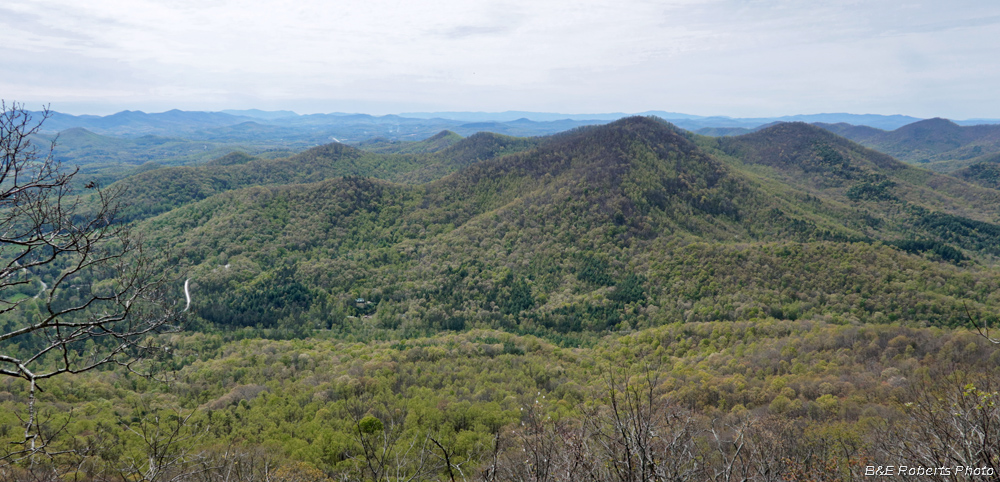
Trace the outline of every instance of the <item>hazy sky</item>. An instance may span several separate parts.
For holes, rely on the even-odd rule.
[[[229,108],[291,109],[301,113],[341,111],[380,114],[419,110],[505,111],[520,110],[572,113],[670,111],[704,115],[759,116],[829,112],[873,113],[955,118],[1000,117],[1000,1],[815,0],[505,1],[443,0],[286,1],[264,0],[34,0],[27,2],[0,1],[0,66],[0,98],[26,102],[32,109],[46,102],[61,112],[106,114],[122,110],[219,110]]]

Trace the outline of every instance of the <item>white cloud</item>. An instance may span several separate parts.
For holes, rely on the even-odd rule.
[[[50,101],[58,111],[61,103],[107,104],[109,109],[171,107],[205,109],[292,105],[325,111],[351,105],[363,110],[389,112],[416,106],[433,109],[487,110],[630,111],[661,109],[706,114],[757,115],[804,113],[822,110],[1000,118],[1000,98],[991,89],[1000,79],[997,66],[1000,7],[987,2],[816,1],[804,2],[787,0],[504,2],[370,0],[365,2],[296,1],[97,1],[41,0],[1,7],[0,36],[8,47],[0,53],[2,65],[16,65],[21,74],[0,79],[3,95],[16,100]]]

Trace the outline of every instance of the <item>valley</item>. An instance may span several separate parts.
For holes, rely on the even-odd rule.
[[[156,335],[160,353],[143,361],[152,379],[110,367],[46,381],[37,398],[54,456],[46,462],[71,480],[162,480],[188,472],[221,481],[224,473],[272,474],[275,480],[859,480],[870,463],[905,454],[915,463],[931,464],[954,447],[970,447],[959,463],[1000,469],[996,436],[999,347],[981,333],[1000,312],[1000,193],[987,165],[977,161],[961,169],[925,169],[957,158],[940,148],[911,149],[876,128],[784,122],[718,138],[699,135],[656,117],[629,117],[532,137],[443,129],[418,142],[388,138],[236,151],[105,177],[107,191],[123,189],[121,214],[148,249],[148,269],[164,279],[164,296],[183,310],[183,328]],[[57,265],[32,273],[40,284],[3,292],[5,301],[50,289],[50,296],[24,302],[0,319],[3,334],[28,326],[49,304],[108,288],[98,272],[60,286]],[[0,379],[0,443],[24,441],[23,417],[33,396],[22,379]],[[5,338],[3,354],[22,358],[45,346],[44,338]],[[83,359],[100,339],[72,345],[71,356]],[[100,204],[100,192],[85,192],[80,203]],[[157,475],[147,458],[166,460]]]

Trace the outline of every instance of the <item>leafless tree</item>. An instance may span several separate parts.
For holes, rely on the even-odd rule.
[[[570,437],[562,438],[571,432],[562,420],[553,420],[544,408],[542,396],[539,392],[538,398],[520,409],[520,422],[506,432],[498,432],[495,437],[492,464],[484,471],[483,478],[491,481],[500,480],[518,482],[551,482],[565,480],[560,465],[560,459],[571,453]]]
[[[280,466],[281,457],[271,451],[260,446],[247,447],[231,446],[220,447],[213,451],[204,453],[204,457],[200,458],[198,462],[202,469],[191,476],[190,482],[275,482],[282,480],[274,475]]]
[[[994,478],[1000,471],[1000,384],[995,373],[969,374],[959,372],[945,377],[924,381],[912,388],[911,400],[903,405],[903,417],[886,425],[873,435],[880,460],[900,459],[909,461],[915,466],[980,469]],[[971,480],[976,479],[970,471],[928,475],[927,480]]]
[[[682,481],[699,479],[699,459],[696,455],[695,436],[697,430],[694,417],[668,401],[661,385],[661,367],[655,362],[640,360],[633,366],[611,366],[606,369],[604,375],[606,393],[605,408],[594,417],[590,417],[599,446],[598,454],[601,459],[608,461],[608,479],[626,482],[640,482],[666,480]]]
[[[137,417],[136,422],[120,421],[128,436],[138,439],[140,450],[133,454],[123,454],[122,459],[124,463],[119,469],[122,479],[147,482],[187,480],[204,469],[193,462],[203,456],[190,450],[191,442],[206,434],[207,426],[192,420],[196,412],[181,413],[170,411],[161,411],[145,400],[138,400],[133,407],[133,417]]]
[[[495,433],[489,462],[482,467],[481,479],[488,482],[499,481],[528,482],[557,482],[586,480],[601,481],[606,480],[601,473],[605,463],[595,452],[594,435],[591,431],[591,425],[580,420],[553,417],[545,406],[544,397],[540,392],[534,402],[522,407],[517,425]]]
[[[753,472],[753,464],[750,456],[753,455],[747,437],[752,428],[753,420],[746,416],[732,416],[730,420],[725,421],[713,420],[708,430],[711,436],[710,441],[715,450],[715,463],[710,472],[710,480],[722,482],[743,481],[749,480]]]
[[[0,102],[0,375],[22,379],[28,384],[23,440],[15,447],[0,448],[0,463],[21,460],[45,453],[50,442],[38,419],[37,394],[41,391],[40,382],[59,375],[81,373],[112,363],[134,371],[142,371],[140,362],[164,351],[156,343],[156,334],[178,328],[182,315],[167,306],[162,276],[144,250],[141,240],[120,218],[123,190],[105,189],[93,182],[87,183],[80,194],[74,184],[77,169],[65,169],[53,156],[54,141],[45,151],[31,141],[50,114],[47,108],[34,116],[21,104]]]
[[[361,450],[347,456],[357,461],[357,472],[343,475],[349,480],[396,481],[403,482],[425,480],[438,471],[438,467],[432,463],[432,439],[428,433],[407,430],[406,421],[408,412],[405,403],[398,406],[392,406],[384,401],[378,401],[371,391],[359,390],[347,403],[345,408],[346,414],[352,422],[351,435],[356,445]]]
[[[772,417],[753,420],[743,417],[737,418],[737,428],[743,429],[737,438],[745,442],[745,447],[741,450],[746,458],[749,469],[756,475],[752,480],[763,482],[779,482],[787,480],[791,473],[789,457],[797,439],[797,433],[794,429],[794,422],[784,417]],[[752,422],[740,424],[745,421]]]

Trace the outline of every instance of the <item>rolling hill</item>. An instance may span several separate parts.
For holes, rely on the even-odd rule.
[[[536,147],[475,162],[448,176],[428,183],[407,185],[353,175],[308,183],[248,187],[215,194],[143,222],[140,229],[171,252],[169,262],[194,280],[197,313],[216,324],[268,328],[313,326],[351,334],[363,330],[424,334],[474,326],[538,334],[575,345],[611,330],[633,329],[677,321],[738,320],[757,316],[946,325],[966,323],[965,306],[994,310],[1000,277],[991,267],[998,237],[992,191],[916,169],[806,124],[783,124],[744,136],[720,139],[698,138],[656,119],[630,118],[604,126],[583,128],[540,140]],[[342,164],[361,154],[341,146]]]
[[[373,138],[360,142],[357,147],[363,150],[380,153],[413,154],[435,152],[448,147],[462,140],[462,136],[448,130],[444,130],[422,141],[396,141],[384,138]]]
[[[897,128],[891,132],[869,127],[844,124],[817,124],[818,126],[906,162],[915,164],[939,172],[949,172],[979,162],[978,158],[1000,152],[1000,125],[983,125],[961,126],[947,119],[935,118],[916,122]]]
[[[184,331],[155,337],[149,358],[129,366],[169,375],[169,384],[116,369],[43,380],[44,391],[10,376],[0,388],[0,448],[23,442],[24,413],[37,401],[54,456],[23,467],[0,466],[0,479],[49,480],[56,469],[64,480],[255,476],[284,480],[386,480],[390,471],[413,480],[542,480],[557,472],[567,480],[861,479],[871,461],[898,460],[901,443],[930,456],[966,451],[950,463],[994,468],[998,344],[965,327],[1000,310],[1000,225],[994,163],[979,163],[948,176],[921,169],[809,124],[784,122],[741,135],[706,138],[656,118],[636,117],[532,139],[482,132],[463,138],[449,130],[416,143],[378,140],[357,148],[335,142],[279,159],[236,151],[197,166],[161,167],[148,162],[117,186],[131,187],[133,231],[156,258],[138,268],[162,274],[182,307],[181,285],[193,298]],[[7,327],[33,323],[44,310],[107,289],[110,279],[75,276],[57,296],[29,298],[39,287],[16,293],[26,303],[0,319]],[[119,339],[93,337],[51,357],[87,359],[93,348]],[[651,456],[642,465],[622,447],[634,446],[647,433]],[[8,350],[48,350],[48,338],[5,344]],[[968,441],[955,436],[955,427],[979,432]]]
[[[977,185],[994,189],[1000,189],[1000,153],[988,155],[976,159],[978,162],[949,173],[953,176]]]
[[[314,182],[341,176],[367,176],[407,183],[418,183],[439,178],[472,163],[529,148],[537,143],[533,140],[480,132],[464,140],[452,132],[445,131],[422,142],[384,145],[376,149],[390,153],[370,152],[339,143],[325,144],[291,156],[273,159],[256,157],[240,152],[231,153],[200,165],[170,167],[139,173],[121,182],[130,192],[129,219],[136,219],[148,217],[230,190],[253,186],[268,186]]]

